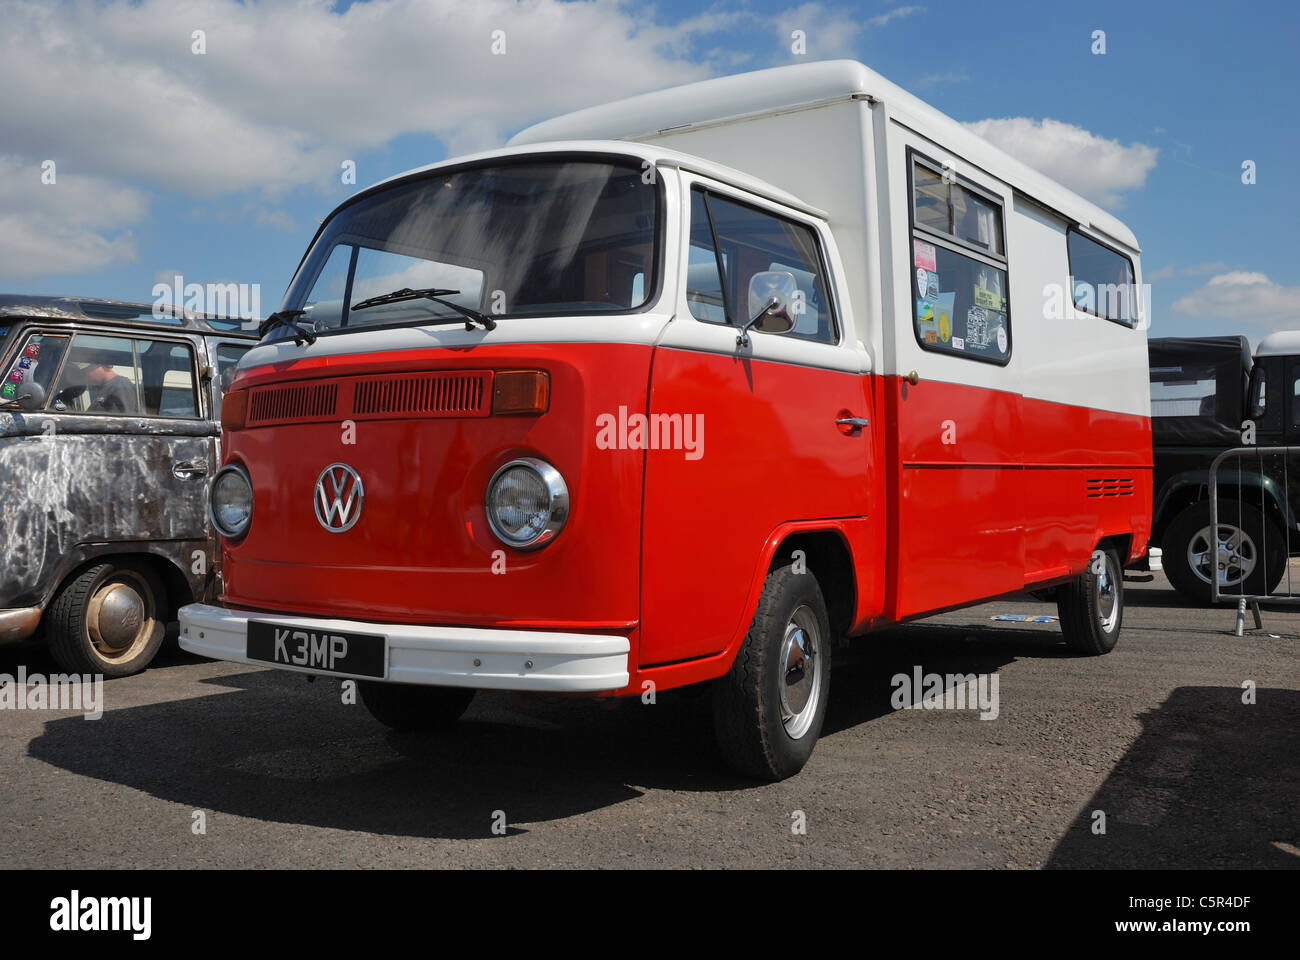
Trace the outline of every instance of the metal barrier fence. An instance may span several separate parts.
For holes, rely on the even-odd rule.
[[[1300,603],[1300,577],[1293,583],[1290,561],[1293,539],[1300,551],[1300,533],[1292,504],[1297,501],[1291,486],[1289,458],[1300,455],[1299,446],[1243,446],[1224,451],[1212,462],[1209,473],[1210,526],[1203,560],[1209,574],[1213,602],[1236,600],[1238,605],[1235,635],[1242,636],[1247,606],[1252,610],[1257,630],[1263,627],[1258,603]],[[1235,472],[1230,469],[1220,478],[1221,465],[1231,457],[1237,460]],[[1226,591],[1225,587],[1239,587],[1239,592]],[[1221,498],[1226,516],[1220,516]],[[1300,485],[1300,468],[1296,480]]]

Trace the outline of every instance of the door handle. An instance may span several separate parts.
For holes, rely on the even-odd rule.
[[[849,417],[841,417],[836,419],[836,424],[840,426],[848,426],[857,429],[865,427],[869,425],[869,419],[861,417],[851,416]]]
[[[173,466],[172,473],[178,479],[184,480],[207,475],[208,467],[206,460],[177,461]]]

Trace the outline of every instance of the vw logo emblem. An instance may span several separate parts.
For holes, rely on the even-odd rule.
[[[364,494],[362,480],[356,471],[347,464],[334,463],[323,469],[316,482],[314,492],[314,505],[316,517],[322,526],[329,532],[340,533],[347,531],[356,523],[361,511]]]

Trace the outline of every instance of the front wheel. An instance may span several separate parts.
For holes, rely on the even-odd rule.
[[[791,564],[772,571],[767,578],[752,624],[728,673],[715,682],[713,707],[715,732],[719,748],[728,765],[744,775],[768,781],[782,780],[796,774],[811,756],[823,724],[829,692],[831,661],[830,625],[826,605],[817,581],[810,573],[795,573]]]
[[[47,634],[49,651],[61,667],[75,673],[101,674],[106,677],[124,677],[144,670],[160,649],[165,631],[166,594],[162,585],[148,566],[110,561],[95,564],[85,569],[60,590],[50,607]]]
[[[357,685],[362,702],[375,719],[394,730],[412,732],[422,732],[450,727],[468,708],[476,693],[475,689],[425,686],[360,680]]]
[[[1112,548],[1100,548],[1092,554],[1087,571],[1074,581],[1057,589],[1058,612],[1065,641],[1072,650],[1088,655],[1102,655],[1111,651],[1117,643],[1123,615],[1123,570],[1117,553]]]

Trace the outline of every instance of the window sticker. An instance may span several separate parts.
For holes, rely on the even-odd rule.
[[[914,246],[915,264],[918,269],[924,269],[931,272],[937,272],[935,246],[915,239]]]
[[[938,328],[937,319],[934,312],[934,305],[923,299],[917,301],[917,320],[916,324],[917,334],[925,343],[934,344],[938,341]]]
[[[945,344],[950,342],[952,335],[952,318],[955,293],[938,294],[934,310],[939,341]]]
[[[995,312],[1005,312],[1004,299],[997,291],[987,289],[977,285],[974,289],[973,298],[976,306]]]
[[[924,298],[928,287],[929,272],[923,268],[917,268],[916,273],[916,280],[918,297]]]

